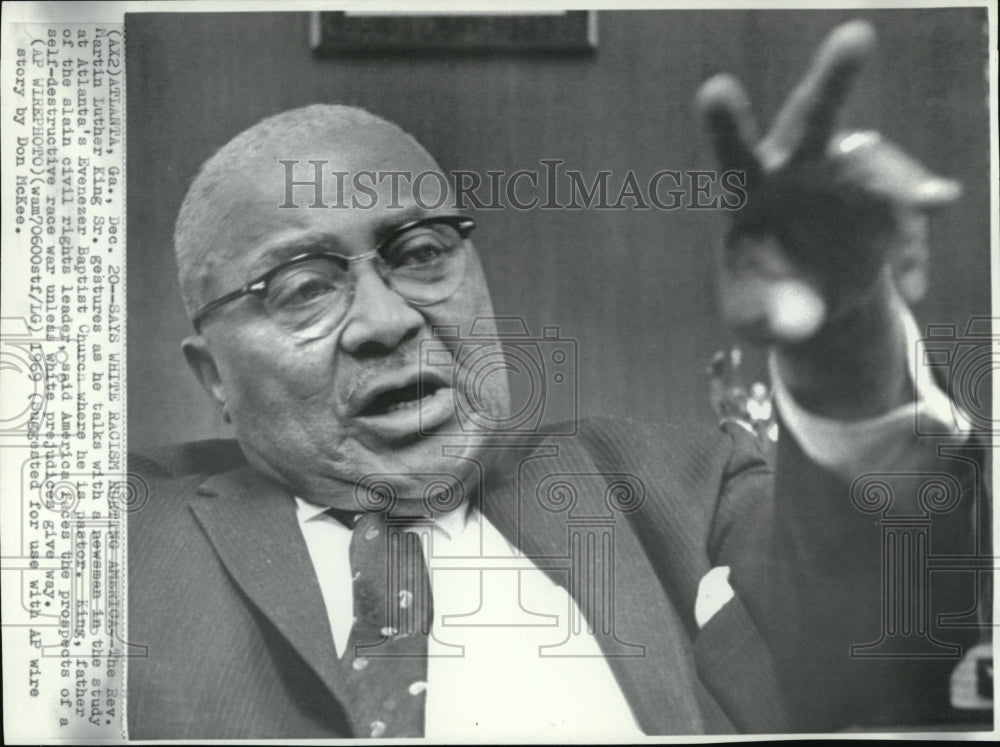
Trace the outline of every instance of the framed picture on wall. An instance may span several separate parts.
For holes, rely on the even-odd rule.
[[[338,11],[312,13],[310,21],[311,45],[317,56],[372,54],[403,54],[417,52],[452,53],[555,53],[576,54],[593,52],[597,46],[597,11],[554,11],[502,14],[464,12],[460,14],[423,13],[401,14],[383,12]]]

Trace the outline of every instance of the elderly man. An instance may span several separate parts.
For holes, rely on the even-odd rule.
[[[879,613],[879,545],[855,534],[873,518],[851,508],[848,480],[866,471],[926,465],[927,456],[905,427],[915,397],[907,362],[907,312],[895,288],[918,285],[921,264],[897,262],[919,239],[923,208],[952,198],[954,185],[935,179],[874,135],[833,136],[833,118],[851,76],[874,41],[869,27],[852,23],[833,33],[766,139],[756,144],[742,91],[729,77],[710,80],[698,97],[724,165],[746,172],[748,203],[734,221],[720,267],[726,322],[774,347],[773,368],[785,426],[777,481],[752,439],[735,426],[712,433],[618,422],[580,423],[574,438],[535,433],[512,440],[494,426],[509,417],[509,394],[502,376],[477,377],[475,362],[499,347],[464,349],[458,340],[475,323],[495,341],[490,294],[470,236],[476,223],[426,194],[400,192],[387,180],[361,195],[350,180],[326,182],[342,191],[321,201],[346,207],[295,206],[280,162],[320,162],[326,174],[439,171],[433,157],[398,127],[356,108],[316,105],[270,117],[234,138],[202,167],[181,208],[174,238],[184,300],[197,333],[183,343],[187,361],[236,433],[238,444],[201,442],[132,461],[150,486],[150,504],[130,519],[130,639],[148,646],[148,657],[130,662],[128,716],[132,738],[389,737],[556,739],[828,728],[946,718],[948,665],[851,658],[848,646],[863,643]],[[956,553],[970,536],[959,520],[944,542]],[[971,591],[948,588],[942,597],[967,606]],[[959,514],[967,518],[971,496],[962,493]]]

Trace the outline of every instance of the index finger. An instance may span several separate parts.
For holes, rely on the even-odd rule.
[[[874,29],[866,21],[851,21],[834,29],[820,47],[808,72],[791,94],[779,113],[770,131],[761,143],[759,152],[767,168],[776,168],[789,160],[799,160],[822,155],[836,123],[836,116],[843,103],[851,83],[874,48],[876,41]]]
[[[756,180],[759,164],[754,150],[758,137],[749,99],[741,85],[732,76],[720,74],[703,83],[696,94],[696,106],[711,135],[717,159],[721,168],[739,170],[747,174],[747,182]]]

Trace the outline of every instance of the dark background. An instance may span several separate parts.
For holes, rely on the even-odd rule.
[[[180,300],[171,243],[172,225],[184,194],[199,164],[236,133],[272,113],[313,102],[356,104],[398,123],[426,146],[446,170],[535,169],[542,158],[561,158],[591,178],[600,169],[612,170],[614,186],[630,168],[647,177],[659,169],[708,169],[715,165],[691,102],[700,82],[718,71],[733,71],[748,88],[758,116],[766,124],[805,69],[816,46],[835,24],[859,16],[873,21],[880,36],[879,53],[858,81],[843,123],[880,130],[938,173],[960,179],[966,187],[962,201],[932,223],[933,285],[928,297],[916,310],[918,322],[964,324],[971,315],[989,315],[989,167],[986,12],[982,9],[847,11],[719,11],[599,12],[599,47],[592,56],[410,56],[317,58],[310,51],[307,13],[135,14],[127,16],[128,352],[129,439],[132,447],[227,434],[225,426],[187,368],[178,346],[189,330]],[[730,342],[716,315],[710,252],[725,223],[715,211],[504,211],[475,213],[479,226],[474,237],[490,281],[497,313],[524,316],[534,332],[552,323],[580,346],[579,391],[584,413],[623,413],[654,420],[712,417],[703,371],[712,353]]]

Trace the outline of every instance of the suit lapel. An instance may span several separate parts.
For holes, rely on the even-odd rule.
[[[280,632],[336,698],[343,704],[343,683],[338,675],[337,656],[320,587],[297,520],[294,501],[285,489],[245,468],[209,478],[197,489],[200,496],[191,501],[190,506],[231,577],[264,617]]]
[[[530,459],[519,449],[517,462],[491,471],[498,479],[488,479],[479,503],[486,518],[556,583],[567,588],[571,532],[597,517],[612,522],[614,547],[609,566],[614,581],[613,636],[596,636],[611,668],[643,731],[649,735],[700,733],[705,727],[697,693],[699,684],[690,641],[681,619],[658,578],[628,516],[609,511],[603,497],[609,479],[580,447],[561,443],[556,447],[543,447]],[[257,608],[285,638],[341,704],[347,701],[319,584],[297,522],[294,502],[286,490],[245,468],[207,479],[197,490],[202,497],[191,500],[191,508],[233,580]],[[555,505],[544,506],[539,497],[553,487],[551,475],[565,476],[577,492],[574,510],[554,510]],[[585,615],[592,610],[573,583],[568,588]],[[599,630],[602,621],[591,619],[590,624]]]
[[[481,505],[485,516],[514,544],[554,581],[569,590],[596,632],[597,640],[642,729],[648,734],[685,734],[705,731],[697,694],[698,684],[690,642],[682,622],[654,572],[648,558],[624,513],[612,511],[604,500],[609,478],[600,472],[582,449],[562,442],[556,447],[541,447],[533,458],[518,460],[516,477],[489,483]],[[566,581],[582,567],[572,563],[571,536],[583,539],[589,533],[594,539],[611,537],[614,549],[591,560],[592,579],[613,578],[613,606],[610,611],[586,598],[588,585]],[[572,506],[562,503],[561,497],[573,496]]]

